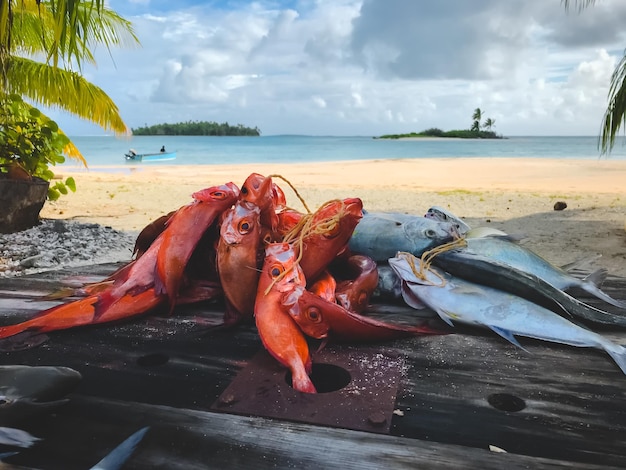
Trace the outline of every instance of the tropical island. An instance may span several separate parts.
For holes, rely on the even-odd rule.
[[[261,132],[257,127],[251,128],[238,124],[234,126],[230,125],[226,122],[221,124],[216,122],[204,121],[189,121],[172,124],[165,123],[131,129],[134,136],[166,135],[187,136],[260,136]]]
[[[497,135],[492,129],[495,125],[495,120],[489,117],[481,124],[483,113],[480,108],[476,108],[472,117],[472,124],[470,129],[444,131],[438,128],[430,128],[420,132],[414,132],[402,134],[389,134],[373,138],[384,139],[419,138],[433,137],[440,138],[484,139],[502,139],[502,135]]]

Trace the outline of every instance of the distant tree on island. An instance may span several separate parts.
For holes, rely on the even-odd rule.
[[[480,121],[482,120],[482,116],[483,114],[480,108],[476,108],[474,111],[473,116],[472,115],[473,122],[470,130],[475,131],[480,131]]]
[[[497,135],[492,129],[495,125],[495,120],[491,118],[487,118],[482,126],[480,123],[484,115],[483,111],[479,108],[475,108],[472,117],[472,124],[470,130],[454,130],[446,131],[436,128],[430,128],[420,132],[414,132],[402,134],[395,134],[383,135],[377,138],[384,139],[416,138],[425,137],[456,138],[471,139],[500,139],[503,137]]]
[[[232,126],[227,123],[220,123],[205,121],[189,121],[172,124],[166,123],[147,126],[132,129],[133,135],[139,136],[144,135],[174,135],[197,136],[260,136],[261,132],[258,127],[250,128],[239,124]]]
[[[491,131],[492,127],[496,126],[495,125],[495,120],[491,118],[487,118],[484,123],[483,126],[483,128],[489,131]]]

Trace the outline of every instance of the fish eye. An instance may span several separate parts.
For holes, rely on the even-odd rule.
[[[226,198],[226,193],[222,191],[218,190],[214,191],[213,191],[211,195],[214,199],[222,200]]]
[[[318,323],[322,321],[322,317],[320,312],[318,308],[314,307],[310,307],[306,312],[306,318],[314,323]]]
[[[245,186],[244,186],[241,188],[241,192],[243,195],[247,195],[248,193],[249,192],[247,187]]]
[[[276,264],[272,266],[269,271],[272,278],[276,278],[281,275],[284,271],[284,267],[282,265]]]
[[[429,238],[435,238],[436,236],[436,232],[432,229],[427,229],[425,232],[426,237]]]
[[[241,221],[240,221],[238,225],[238,230],[241,234],[245,234],[249,232],[251,228],[251,224],[246,220],[245,219]]]

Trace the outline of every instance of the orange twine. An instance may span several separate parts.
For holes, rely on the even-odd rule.
[[[438,285],[427,279],[426,274],[429,271],[442,281],[438,286],[442,287],[446,285],[446,281],[444,277],[437,272],[430,269],[433,259],[440,254],[458,248],[466,247],[467,243],[464,238],[460,238],[453,241],[436,247],[423,253],[419,260],[419,269],[416,265],[417,257],[407,252],[399,252],[398,255],[404,258],[407,262],[413,273],[417,278],[422,280],[431,285]]]
[[[282,242],[298,247],[298,254],[296,259],[294,265],[298,263],[302,259],[304,248],[304,239],[313,235],[332,233],[337,227],[341,219],[346,213],[345,204],[339,199],[327,201],[313,214],[304,214],[302,218],[283,238]],[[315,215],[328,205],[339,201],[342,205],[337,213],[314,224]],[[265,296],[277,282],[284,278],[293,267],[279,274],[272,282],[265,291]]]

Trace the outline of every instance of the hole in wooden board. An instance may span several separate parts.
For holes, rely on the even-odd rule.
[[[312,372],[310,377],[318,393],[328,393],[340,390],[347,386],[351,380],[351,375],[347,370],[337,365],[321,363],[314,363],[312,367]],[[284,377],[286,382],[291,388],[292,384],[292,378],[291,373],[289,370]]]
[[[499,393],[495,394],[488,395],[488,403],[493,407],[501,411],[516,412],[523,410],[526,406],[525,401],[517,396],[505,393]]]

